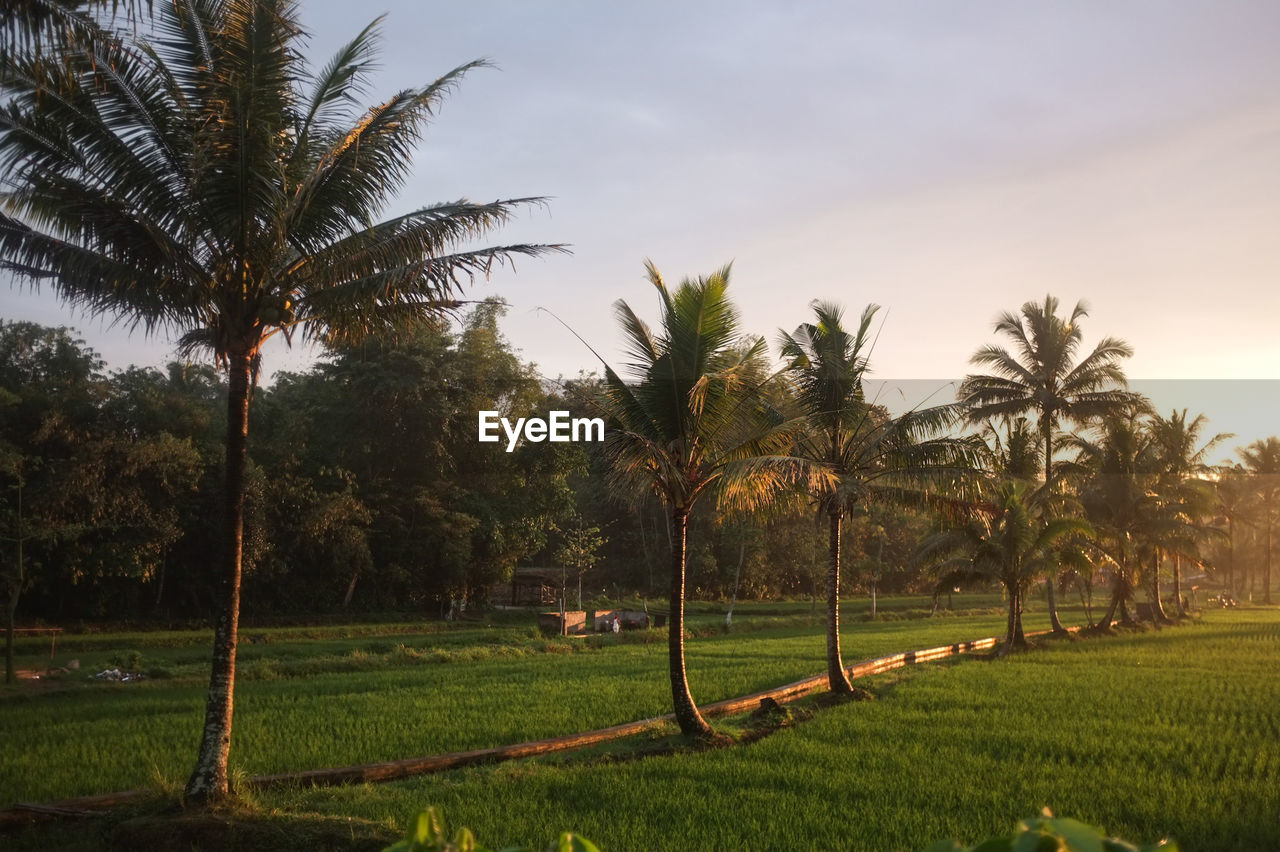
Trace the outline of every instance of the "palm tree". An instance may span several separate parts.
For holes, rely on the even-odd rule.
[[[609,484],[618,493],[635,498],[655,494],[670,512],[672,536],[670,567],[669,668],[675,714],[683,734],[707,738],[713,732],[699,712],[690,693],[685,670],[683,613],[689,513],[698,499],[714,488],[723,504],[748,509],[767,503],[774,494],[803,474],[821,475],[790,454],[799,425],[783,419],[769,403],[759,376],[765,341],[741,336],[737,311],[728,298],[729,266],[707,277],[683,280],[674,291],[668,289],[657,269],[646,261],[647,275],[660,297],[662,329],[656,333],[622,300],[614,306],[628,344],[628,383],[606,363],[606,388],[601,403],[608,417],[604,450]]]
[[[1152,415],[1149,426],[1153,441],[1159,490],[1169,509],[1174,512],[1182,527],[1181,534],[1173,537],[1173,592],[1178,616],[1186,616],[1181,593],[1181,559],[1185,555],[1194,557],[1196,540],[1210,534],[1210,528],[1202,521],[1211,509],[1214,500],[1212,484],[1203,477],[1213,470],[1206,460],[1211,449],[1232,436],[1228,433],[1219,433],[1201,442],[1201,433],[1208,420],[1203,413],[1188,422],[1186,408],[1180,411],[1172,410],[1168,418]],[[1154,589],[1157,602],[1159,598],[1159,576],[1157,563]]]
[[[1264,531],[1265,551],[1263,590],[1263,603],[1271,605],[1272,534],[1276,518],[1275,500],[1280,493],[1280,438],[1273,437],[1257,440],[1245,448],[1239,448],[1237,452],[1244,464],[1245,469],[1254,477],[1256,492],[1262,497],[1262,526]]]
[[[1157,491],[1152,438],[1140,420],[1146,406],[1135,404],[1126,412],[1106,417],[1100,425],[1101,436],[1094,441],[1079,435],[1070,436],[1066,443],[1077,451],[1077,460],[1062,464],[1063,472],[1073,474],[1082,480],[1080,499],[1088,519],[1098,533],[1096,545],[1112,564],[1113,584],[1108,609],[1096,626],[1100,631],[1109,629],[1118,612],[1123,623],[1132,622],[1127,605],[1133,596],[1134,578],[1143,555],[1151,554],[1152,543],[1162,541],[1180,530],[1180,522],[1167,512]],[[1158,604],[1158,594],[1152,601],[1153,608]]]
[[[532,199],[438,204],[377,222],[392,195],[406,180],[415,142],[446,95],[480,62],[460,66],[427,86],[400,91],[356,117],[347,106],[363,94],[376,54],[376,21],[338,52],[316,75],[304,63],[297,0],[177,0],[159,5],[151,44],[127,31],[68,47],[57,65],[21,51],[6,53],[1,71],[9,98],[0,118],[0,162],[7,177],[0,201],[0,266],[36,286],[46,282],[67,302],[151,332],[177,332],[184,352],[209,351],[229,376],[221,611],[216,621],[212,675],[199,758],[185,791],[189,801],[207,804],[227,796],[242,554],[249,401],[265,342],[274,335],[335,344],[416,322],[456,307],[461,283],[519,255],[537,255],[556,247],[530,245],[472,248],[470,241],[493,230]]]
[[[1249,492],[1250,481],[1246,471],[1239,463],[1218,466],[1215,472],[1216,523],[1226,525],[1225,535],[1227,546],[1227,592],[1232,596],[1243,596],[1252,591],[1250,585],[1244,573],[1237,579],[1235,571],[1236,539],[1236,523],[1249,524],[1251,519],[1250,502],[1252,496]]]
[[[1059,300],[1047,294],[1043,303],[1029,301],[1022,306],[1019,314],[1007,312],[998,317],[993,330],[1011,339],[1013,351],[994,345],[983,346],[971,357],[971,363],[988,368],[991,373],[966,376],[959,393],[974,421],[1036,413],[1043,447],[1043,467],[1046,483],[1054,483],[1053,436],[1063,421],[1079,422],[1113,413],[1131,401],[1120,359],[1132,356],[1133,349],[1120,338],[1104,337],[1084,359],[1076,360],[1082,338],[1079,320],[1088,315],[1086,303],[1079,301],[1066,319],[1058,315]],[[1055,577],[1052,571],[1048,578],[1048,600],[1051,625],[1055,633],[1065,633],[1056,609]]]
[[[827,660],[830,689],[839,694],[853,691],[842,662],[839,629],[839,604],[842,521],[848,510],[877,494],[897,497],[910,480],[917,486],[925,477],[954,474],[958,465],[971,468],[975,447],[971,440],[934,437],[938,431],[957,420],[963,411],[955,404],[911,411],[897,418],[888,418],[866,402],[862,380],[867,368],[870,327],[878,306],[865,307],[855,332],[846,331],[842,323],[843,311],[837,304],[813,302],[816,322],[803,324],[792,333],[779,332],[779,344],[801,408],[809,422],[810,436],[801,444],[800,455],[825,466],[834,477],[834,485],[816,493],[820,513],[827,516],[829,527],[827,585]]]
[[[1053,497],[1046,485],[1036,487],[1026,480],[1009,479],[998,484],[990,498],[978,504],[965,524],[932,535],[921,545],[920,556],[924,561],[935,561],[941,584],[979,579],[999,581],[1004,588],[1008,602],[1007,630],[1001,654],[1027,646],[1022,621],[1024,597],[1027,587],[1038,576],[1066,560],[1083,560],[1085,554],[1077,547],[1063,547],[1068,541],[1093,534],[1090,525],[1081,518],[1063,517],[1046,520],[1045,502]]]

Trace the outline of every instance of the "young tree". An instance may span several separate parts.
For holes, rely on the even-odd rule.
[[[997,485],[989,498],[979,503],[966,523],[934,535],[922,545],[920,555],[923,560],[936,561],[940,582],[945,584],[976,579],[998,580],[1004,588],[1008,603],[1007,629],[1001,655],[1027,645],[1022,622],[1024,596],[1028,586],[1036,577],[1069,559],[1083,559],[1083,553],[1077,548],[1062,548],[1069,539],[1092,535],[1092,529],[1083,519],[1066,517],[1047,519],[1042,502],[1051,498],[1051,492],[1043,484],[1037,488],[1026,480],[1008,479]]]
[[[459,284],[517,255],[539,255],[552,247],[531,245],[472,248],[469,241],[492,231],[532,199],[435,205],[377,222],[408,173],[414,145],[442,100],[478,62],[463,65],[424,87],[400,91],[353,119],[347,106],[363,95],[376,55],[376,24],[367,27],[315,75],[305,65],[297,0],[177,0],[157,6],[153,42],[129,31],[69,44],[60,63],[45,62],[28,50],[6,52],[0,70],[10,99],[0,119],[0,163],[7,175],[0,216],[0,267],[35,285],[47,283],[66,301],[147,330],[178,332],[185,351],[208,350],[228,374],[222,601],[216,628],[209,697],[197,765],[185,789],[188,801],[207,804],[227,796],[244,525],[249,401],[264,342],[275,335],[336,343],[417,321],[457,306]]]

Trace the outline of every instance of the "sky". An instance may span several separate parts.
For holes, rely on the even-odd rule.
[[[314,67],[383,11],[381,68],[370,99],[431,81],[457,65],[483,56],[499,67],[471,72],[426,133],[410,181],[387,214],[454,198],[548,197],[493,238],[499,242],[570,243],[572,254],[522,261],[469,290],[472,297],[499,294],[512,305],[503,329],[514,345],[550,379],[598,366],[591,354],[555,317],[572,327],[608,359],[621,357],[611,306],[620,298],[654,321],[658,308],[642,264],[649,257],[671,282],[732,264],[731,288],[747,330],[770,338],[808,319],[811,299],[838,300],[854,318],[868,302],[884,308],[872,366],[879,379],[958,380],[975,348],[994,341],[994,317],[1051,292],[1068,306],[1087,301],[1086,348],[1103,335],[1121,336],[1136,348],[1127,372],[1162,389],[1168,406],[1210,409],[1211,426],[1249,439],[1280,428],[1280,153],[1280,3],[1232,0],[911,3],[867,2],[484,2],[302,0]],[[1,288],[0,316],[74,325],[112,366],[167,361],[173,348],[60,308],[52,296]],[[268,350],[267,369],[303,369],[315,353]]]

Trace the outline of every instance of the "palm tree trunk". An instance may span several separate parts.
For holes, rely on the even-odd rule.
[[[1268,492],[1266,503],[1266,541],[1263,592],[1263,604],[1272,605],[1271,588],[1272,544],[1272,534],[1273,518],[1271,505],[1272,501],[1272,493]]]
[[[838,510],[830,513],[829,563],[827,577],[827,657],[829,685],[832,693],[845,694],[852,692],[852,687],[844,670],[841,653],[839,627],[839,607],[842,512]]]
[[[698,711],[688,687],[684,655],[684,608],[688,513],[686,509],[677,509],[672,512],[671,578],[669,616],[669,666],[675,717],[683,734],[705,738],[712,736],[712,729]]]
[[[229,360],[229,384],[224,503],[224,560],[221,580],[222,610],[215,625],[213,661],[204,727],[196,766],[186,785],[184,797],[189,804],[204,805],[216,803],[229,795],[228,762],[231,738],[243,543],[250,379],[250,356],[246,353],[233,353]]]
[[[1187,614],[1187,608],[1182,605],[1182,556],[1176,553],[1173,556],[1173,596],[1174,604],[1177,608],[1179,618],[1185,618]]]
[[[745,530],[745,525],[739,525],[740,544],[739,557],[736,568],[730,602],[728,608],[726,615],[726,630],[730,629],[734,610],[736,603],[736,598],[739,586],[741,572],[745,558],[745,543],[746,539]]]
[[[1048,610],[1052,631],[1056,634],[1064,634],[1068,632],[1060,621],[1056,604],[1056,570],[1051,567],[1047,579],[1047,600]],[[1050,485],[1052,478],[1052,443],[1051,439],[1052,423],[1046,414],[1044,418],[1045,472],[1046,489]]]
[[[1009,653],[1014,648],[1017,632],[1017,589],[1006,584],[1006,591],[1008,595],[1008,610],[1006,636],[1002,647],[999,652],[1001,656]]]
[[[1164,610],[1160,592],[1160,556],[1159,549],[1155,547],[1153,555],[1151,588],[1150,592],[1151,606],[1153,623],[1160,624],[1172,623]]]
[[[1025,596],[1025,590],[1020,584],[1017,590],[1017,597],[1014,626],[1014,632],[1013,641],[1017,647],[1026,647],[1027,643],[1023,626],[1023,616]]]
[[[1231,597],[1235,597],[1237,590],[1235,584],[1235,577],[1234,570],[1235,566],[1234,545],[1234,531],[1233,520],[1229,514],[1227,517],[1228,531],[1228,578],[1227,585],[1228,593]]]
[[[1107,609],[1097,626],[1098,630],[1108,630],[1112,625],[1117,611],[1121,606],[1128,593],[1128,587],[1124,567],[1121,565],[1116,567],[1116,576],[1113,584],[1111,598]]]
[[[1126,626],[1133,626],[1136,622],[1129,610],[1127,606],[1127,598],[1121,598],[1119,606],[1119,622]]]
[[[7,602],[7,613],[5,650],[6,684],[15,683],[16,675],[14,656],[14,644],[16,624],[16,610],[25,580],[24,541],[22,506],[23,487],[20,479],[17,488],[15,527],[16,561],[13,579],[9,589],[9,598]]]

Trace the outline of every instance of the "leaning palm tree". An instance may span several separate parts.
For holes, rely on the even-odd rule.
[[[6,52],[1,70],[9,99],[0,113],[0,166],[6,176],[0,196],[0,266],[35,286],[47,283],[66,302],[120,319],[131,328],[178,333],[184,352],[208,351],[229,377],[220,615],[216,622],[211,683],[197,765],[185,789],[188,800],[205,804],[227,796],[242,555],[249,400],[266,340],[275,337],[336,343],[420,321],[457,306],[460,285],[517,255],[538,255],[554,247],[531,245],[473,248],[470,241],[493,230],[531,199],[435,204],[378,223],[378,217],[407,176],[415,143],[442,100],[478,62],[459,67],[427,86],[400,91],[357,116],[348,107],[363,94],[376,54],[376,21],[338,52],[316,75],[303,62],[297,0],[178,0],[158,5],[152,42],[128,31],[68,45],[56,64],[22,51]]]
[[[991,373],[968,375],[958,392],[974,421],[1036,413],[1043,449],[1042,462],[1046,483],[1054,483],[1053,441],[1055,432],[1064,421],[1079,422],[1116,412],[1132,400],[1120,361],[1132,355],[1133,349],[1120,338],[1104,337],[1084,359],[1076,360],[1082,338],[1079,320],[1088,315],[1086,303],[1079,302],[1066,319],[1058,315],[1059,300],[1047,294],[1043,303],[1028,301],[1017,314],[1006,312],[997,319],[993,330],[1011,339],[1013,351],[994,345],[983,346],[972,356],[971,363],[990,369]],[[1055,592],[1056,578],[1051,571],[1048,580],[1048,601],[1051,626],[1055,633],[1065,633],[1057,612]]]
[[[1247,447],[1237,449],[1246,471],[1252,475],[1255,493],[1261,497],[1261,525],[1264,533],[1265,549],[1263,584],[1263,604],[1272,604],[1271,587],[1272,549],[1273,529],[1276,523],[1277,501],[1280,497],[1280,439],[1275,436],[1255,441]]]
[[[606,385],[601,404],[608,417],[604,449],[608,479],[616,493],[636,498],[655,494],[670,512],[672,537],[670,564],[669,667],[675,715],[683,733],[704,738],[713,733],[692,699],[685,672],[683,615],[689,511],[703,495],[717,490],[722,504],[748,509],[768,503],[774,494],[802,475],[822,476],[788,453],[795,442],[798,424],[783,419],[768,402],[763,383],[758,380],[765,341],[742,336],[737,311],[728,298],[729,266],[707,277],[685,280],[672,292],[654,266],[646,262],[647,273],[661,300],[661,329],[655,332],[622,300],[614,306],[628,345],[627,381],[605,363]]]
[[[839,630],[839,600],[841,565],[841,533],[844,516],[852,507],[866,503],[873,495],[892,499],[910,492],[920,497],[919,489],[928,479],[956,478],[959,473],[972,469],[977,446],[972,440],[951,438],[938,434],[961,417],[963,409],[955,404],[916,409],[893,419],[866,401],[862,380],[868,368],[871,323],[879,306],[867,305],[854,332],[843,328],[843,310],[836,304],[814,301],[815,323],[804,323],[791,333],[779,332],[779,343],[799,406],[808,419],[809,433],[797,452],[827,469],[833,477],[832,485],[815,492],[819,510],[827,519],[829,527],[827,586],[827,662],[829,686],[834,693],[852,692],[842,659]]]

